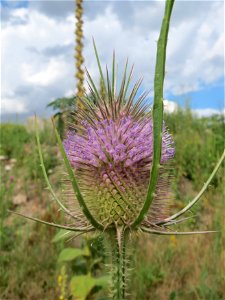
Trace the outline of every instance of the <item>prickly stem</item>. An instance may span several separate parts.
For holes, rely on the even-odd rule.
[[[109,243],[110,241],[111,257],[111,267],[112,289],[112,299],[115,300],[122,300],[126,299],[126,285],[127,277],[126,279],[127,267],[127,255],[126,250],[128,239],[128,232],[123,229],[122,227],[117,229],[117,231],[114,230],[109,233],[108,237]]]

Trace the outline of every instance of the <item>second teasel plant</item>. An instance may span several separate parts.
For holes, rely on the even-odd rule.
[[[67,215],[70,225],[60,225],[25,216],[26,218],[79,234],[91,232],[101,233],[110,245],[111,257],[111,299],[120,300],[126,299],[127,269],[127,245],[132,235],[139,232],[162,235],[176,235],[206,233],[214,231],[184,232],[170,231],[169,226],[186,220],[186,218],[179,218],[186,212],[199,200],[219,168],[225,156],[224,152],[213,171],[197,196],[184,208],[173,215],[169,215],[168,208],[168,200],[171,196],[170,187],[170,175],[167,167],[176,152],[172,137],[168,131],[163,121],[163,85],[165,72],[166,48],[170,19],[174,2],[173,0],[166,0],[165,11],[157,47],[157,53],[154,86],[154,103],[151,111],[145,93],[136,99],[142,80],[137,81],[131,89],[130,87],[133,68],[129,73],[126,64],[123,77],[120,86],[116,89],[115,68],[115,56],[113,55],[112,67],[110,73],[106,67],[106,76],[103,72],[95,45],[94,46],[100,77],[104,94],[99,92],[87,70],[89,90],[92,102],[87,94],[81,97],[82,108],[78,108],[74,113],[76,121],[69,124],[67,134],[62,142],[56,128],[55,133],[68,176],[68,193],[64,202],[56,195],[49,181],[44,164],[39,137],[37,132],[37,141],[42,170],[49,190],[62,211]]]

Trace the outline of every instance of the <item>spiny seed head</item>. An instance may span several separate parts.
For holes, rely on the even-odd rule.
[[[135,220],[145,201],[148,186],[153,155],[153,125],[151,113],[147,108],[146,103],[146,95],[142,95],[139,99],[135,99],[140,83],[136,84],[128,97],[126,97],[126,76],[125,74],[118,94],[114,93],[114,88],[107,75],[107,88],[105,87],[104,99],[101,98],[91,79],[90,90],[92,101],[87,97],[84,99],[80,99],[85,106],[85,110],[77,109],[76,116],[77,123],[70,125],[64,141],[64,147],[70,162],[73,168],[81,190],[87,205],[95,219],[105,227],[114,224],[117,226],[130,224]],[[162,140],[162,147],[161,164],[164,164],[173,157],[175,151],[172,138],[164,124]],[[163,185],[161,181],[159,184],[159,190],[163,190]]]

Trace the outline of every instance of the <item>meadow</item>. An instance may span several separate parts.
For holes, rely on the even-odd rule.
[[[48,191],[41,170],[35,139],[34,120],[29,120],[26,125],[16,124],[0,124],[1,142],[0,155],[1,179],[0,194],[1,212],[0,299],[17,300],[89,299],[107,299],[107,256],[102,246],[101,236],[79,236],[75,239],[53,228],[33,222],[12,214],[7,210],[14,210],[49,222],[64,223],[64,215],[59,212]],[[198,203],[187,216],[192,216],[184,225],[178,224],[173,227],[185,230],[219,230],[219,233],[191,236],[148,236],[143,233],[134,237],[135,251],[130,256],[130,260],[137,266],[130,270],[130,300],[173,300],[177,299],[188,300],[215,300],[224,299],[225,283],[224,265],[225,257],[224,243],[225,239],[224,208],[225,191],[224,186],[224,162],[209,188]],[[176,154],[172,165],[174,200],[170,207],[173,212],[179,210],[194,197],[210,174],[224,149],[225,133],[225,124],[222,114],[200,119],[193,115],[189,108],[165,116],[166,123],[175,140]],[[39,119],[40,139],[43,149],[45,165],[51,182],[55,190],[60,194],[61,166],[61,158],[54,136],[51,121]]]

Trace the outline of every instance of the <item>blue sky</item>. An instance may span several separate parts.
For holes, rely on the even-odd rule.
[[[192,91],[184,94],[182,96],[178,96],[168,93],[168,99],[172,99],[177,102],[180,106],[184,107],[187,100],[192,108],[195,109],[211,108],[220,110],[224,108],[224,78],[223,76],[220,80],[216,81],[212,84],[207,85],[203,86],[200,90],[196,91]]]
[[[1,116],[3,120],[7,116],[24,115],[28,116],[36,113],[42,116],[47,116],[50,112],[46,110],[46,105],[55,98],[72,95],[75,91],[74,66],[74,11],[74,1],[33,1],[1,1],[2,30],[2,95]],[[174,8],[169,36],[167,58],[165,86],[165,98],[174,105],[174,101],[182,106],[188,100],[192,109],[202,115],[210,114],[224,109],[224,41],[223,22],[224,18],[223,1],[188,1],[176,0]],[[98,82],[99,78],[91,41],[93,35],[95,39],[103,65],[110,64],[112,52],[115,48],[119,69],[117,74],[120,79],[126,57],[135,65],[134,79],[144,76],[142,89],[153,89],[153,83],[156,48],[156,41],[158,37],[164,8],[164,1],[86,1],[84,10],[85,64],[94,78]]]
[[[1,3],[2,7],[7,8],[21,8],[28,7],[29,3],[29,1],[21,1],[23,0],[19,1],[7,0],[2,0]]]

